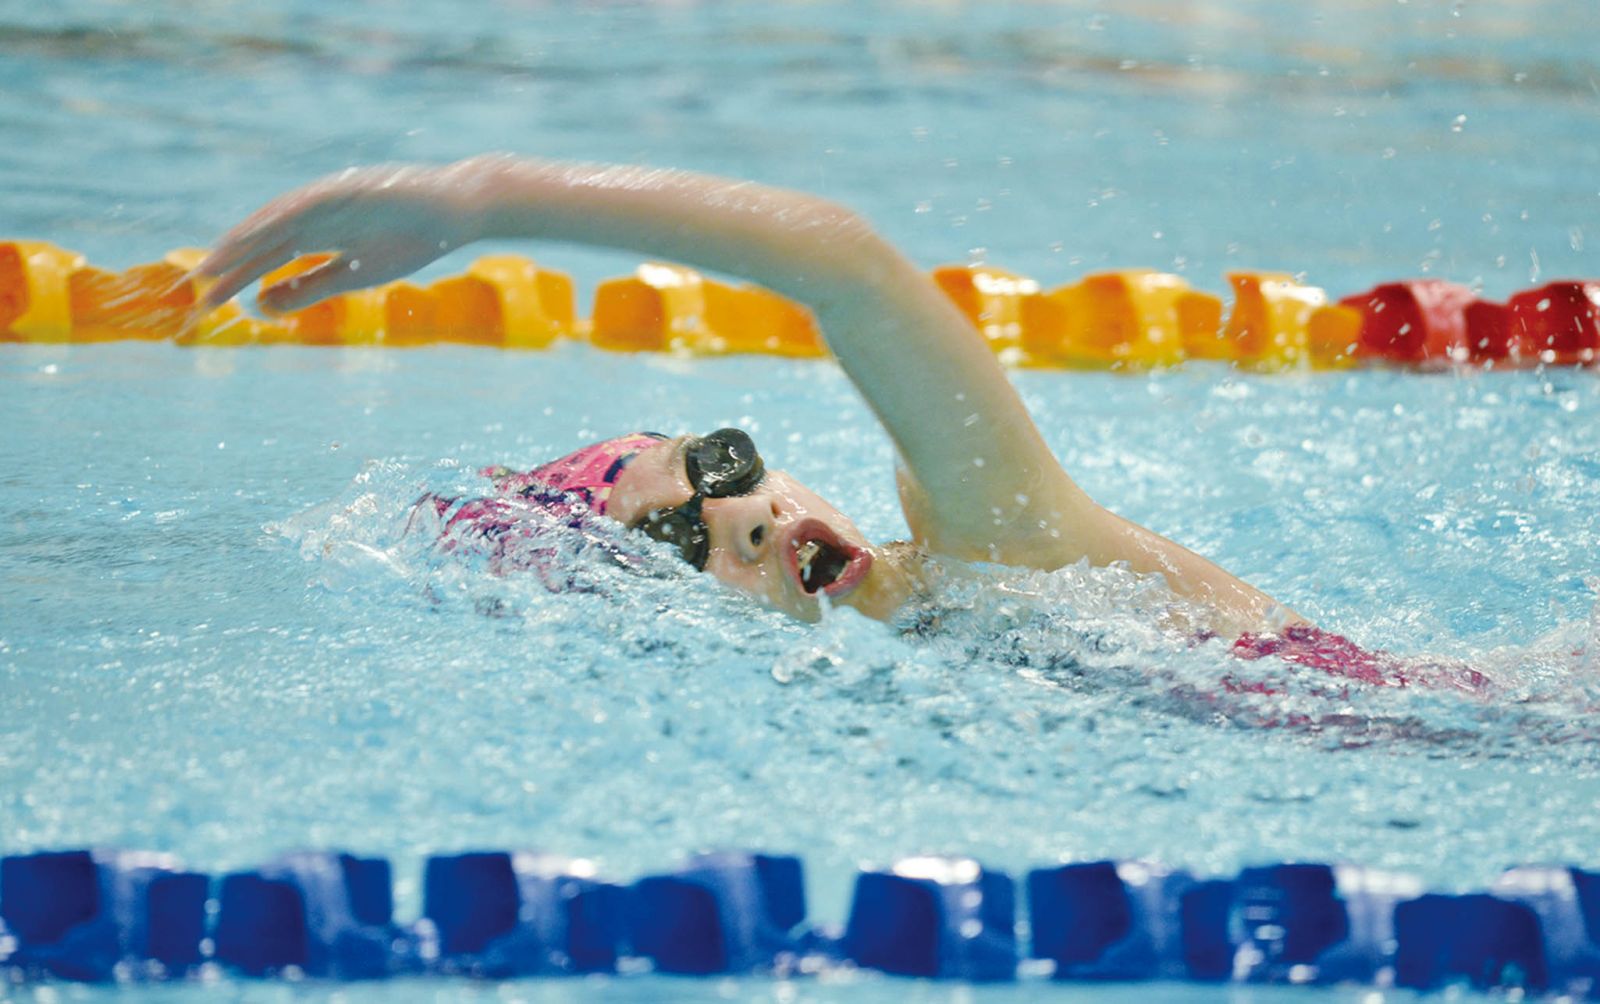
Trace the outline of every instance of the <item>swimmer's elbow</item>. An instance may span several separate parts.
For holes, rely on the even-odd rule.
[[[877,272],[879,264],[897,262],[900,257],[898,252],[872,225],[863,215],[846,205],[823,197],[797,192],[786,192],[780,205],[770,206],[768,218],[777,222],[790,242],[802,245],[811,252],[808,256],[818,268],[828,272],[847,272],[857,277]]]
[[[865,217],[847,206],[826,199],[809,198],[800,214],[801,230],[813,252],[817,267],[838,278],[850,278],[858,281],[875,277],[900,261],[900,254],[872,225]]]

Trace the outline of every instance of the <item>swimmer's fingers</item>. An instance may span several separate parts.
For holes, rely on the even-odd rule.
[[[350,200],[349,193],[334,191],[325,183],[319,183],[272,201],[224,235],[195,270],[199,275],[218,279],[205,296],[206,304],[214,306],[226,301],[265,273],[290,261],[299,251],[324,246],[318,242],[318,231],[329,231],[328,221],[336,218]]]
[[[461,183],[460,169],[386,167],[346,171],[275,199],[225,235],[198,268],[198,274],[218,279],[205,298],[208,306],[218,305],[269,271],[293,259],[297,252],[330,251],[339,253],[338,261],[303,274],[295,284],[276,284],[269,305],[290,309],[334,294],[395,279],[476,238],[479,221],[472,207],[472,188]]]
[[[209,258],[194,271],[203,276],[215,276],[216,280],[204,293],[202,304],[207,307],[216,307],[230,299],[251,283],[266,273],[292,259],[295,253],[292,240],[284,240],[229,267],[213,271],[208,266]]]
[[[336,295],[402,278],[437,257],[438,252],[430,242],[412,239],[395,239],[382,248],[365,253],[350,249],[304,272],[265,288],[261,291],[260,302],[267,309],[278,312],[297,310]]]

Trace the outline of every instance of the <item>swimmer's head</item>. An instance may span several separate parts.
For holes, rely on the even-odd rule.
[[[605,515],[671,546],[687,563],[710,573],[723,582],[798,618],[813,620],[820,616],[822,596],[836,603],[853,604],[864,596],[875,557],[868,541],[848,518],[786,473],[767,468],[747,434],[728,428],[703,437],[687,436],[650,442],[628,455],[604,496]]]
[[[726,428],[702,437],[684,436],[670,439],[655,433],[635,433],[599,442],[523,474],[500,468],[485,470],[502,492],[516,493],[570,519],[568,524],[582,528],[589,513],[603,515],[669,546],[690,566],[797,618],[816,620],[824,601],[857,607],[873,616],[885,617],[903,600],[908,587],[902,560],[885,560],[847,517],[785,472],[768,469],[746,433]]]

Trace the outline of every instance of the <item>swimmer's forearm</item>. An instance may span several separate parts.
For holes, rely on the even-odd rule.
[[[548,162],[495,156],[469,161],[481,175],[476,194],[479,236],[492,239],[533,238],[615,248],[663,257],[701,268],[747,277],[807,303],[847,274],[845,262],[870,267],[877,256],[860,253],[876,239],[860,217],[844,207],[810,195],[686,171],[630,166]]]

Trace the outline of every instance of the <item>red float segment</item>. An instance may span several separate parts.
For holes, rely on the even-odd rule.
[[[1479,361],[1489,357],[1478,355],[1470,335],[1466,311],[1477,299],[1476,294],[1465,286],[1438,279],[1420,279],[1378,285],[1366,293],[1345,297],[1340,303],[1360,310],[1363,314],[1359,354],[1396,362],[1416,364]]]
[[[1504,304],[1480,300],[1466,306],[1465,310],[1468,344],[1471,359],[1475,362],[1499,362],[1511,356],[1510,321],[1509,308]]]
[[[1522,359],[1561,365],[1578,365],[1591,363],[1600,357],[1600,282],[1571,280],[1553,282],[1541,287],[1512,295],[1508,303],[1509,340]]]

